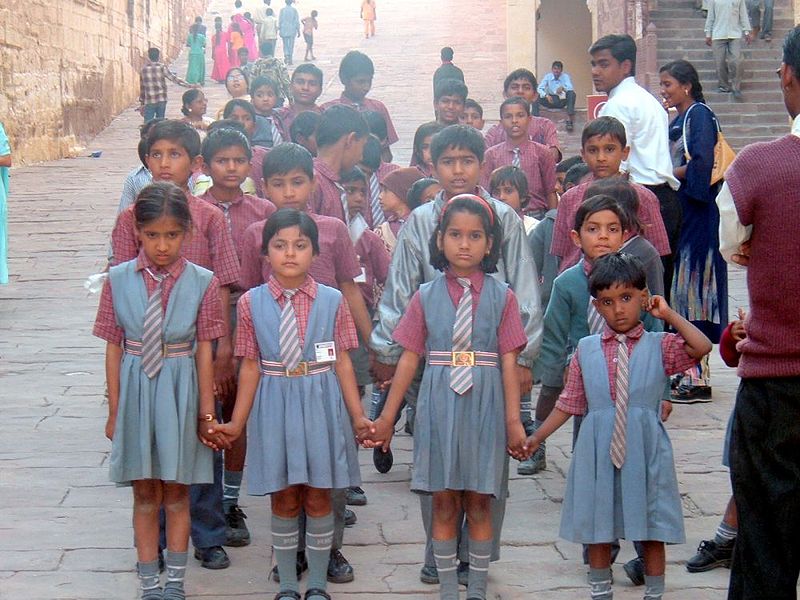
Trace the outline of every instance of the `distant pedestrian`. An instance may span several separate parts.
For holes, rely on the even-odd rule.
[[[105,434],[112,442],[109,478],[116,483],[133,485],[133,520],[142,600],[183,599],[190,525],[189,485],[213,483],[213,449],[221,449],[225,439],[208,433],[215,417],[212,342],[227,333],[220,302],[219,281],[212,272],[187,261],[182,255],[183,246],[193,228],[190,210],[182,188],[168,182],[158,182],[142,190],[132,212],[141,249],[136,257],[111,268],[102,293],[93,333],[106,341],[106,375],[109,405]],[[159,581],[159,510],[163,505],[169,529],[165,557],[167,580],[163,591]]]
[[[143,116],[145,122],[155,118],[165,118],[167,99],[167,79],[181,86],[188,87],[193,85],[183,80],[170,71],[164,64],[159,61],[160,51],[156,48],[148,48],[148,61],[140,71],[140,92],[139,99],[140,105],[139,109]]]
[[[184,116],[181,120],[191,125],[200,132],[202,137],[203,133],[214,120],[205,116],[207,109],[208,102],[203,92],[198,89],[191,89],[184,92],[182,99],[182,106],[181,111]]]
[[[741,39],[743,35],[747,44],[751,42],[751,27],[744,0],[709,0],[709,8],[704,30],[706,45],[712,47],[718,78],[718,91],[724,93],[732,92],[736,100],[742,100],[741,85],[744,67],[742,57]]]
[[[312,9],[310,16],[306,17],[302,20],[303,30],[303,36],[306,44],[306,48],[304,60],[306,61],[311,60],[316,60],[313,53],[314,35],[314,30],[318,28],[317,15],[318,17],[318,11]]]
[[[754,38],[757,34],[760,39],[763,39],[768,42],[772,41],[773,16],[774,10],[774,0],[746,0],[746,4]],[[763,15],[762,21],[761,8],[762,1],[764,6]]]
[[[216,17],[214,22],[215,32],[212,38],[212,48],[213,68],[211,78],[218,83],[224,83],[226,75],[231,66],[229,56],[229,45],[230,37],[228,32],[223,30],[221,17]]]
[[[550,108],[561,109],[566,108],[568,116],[566,124],[566,128],[569,133],[573,130],[573,123],[575,111],[576,94],[569,74],[564,72],[563,62],[557,60],[552,63],[551,70],[541,81],[538,87],[538,103],[545,108]]]
[[[198,84],[203,85],[205,80],[205,55],[206,39],[205,35],[199,32],[199,25],[193,24],[190,29],[186,44],[189,49],[188,65],[187,70],[186,81],[191,84]]]
[[[258,33],[259,31],[259,48],[262,56],[270,57],[274,57],[278,33],[278,22],[275,16],[272,8],[266,8],[264,16],[259,24]],[[267,51],[261,50],[263,47]]]
[[[284,60],[287,65],[293,65],[293,53],[295,38],[300,38],[301,25],[298,11],[292,5],[294,0],[285,0],[285,5],[280,11],[278,21],[278,31],[283,43]]]
[[[361,17],[364,21],[365,33],[365,39],[375,35],[375,22],[377,18],[376,13],[376,4],[375,0],[363,0],[361,6]]]
[[[239,52],[240,49],[245,48],[244,38],[239,23],[233,21],[229,24],[228,32],[230,40],[229,45],[229,61],[231,67],[238,67],[241,63]]]
[[[4,284],[8,283],[7,246],[7,203],[9,191],[9,168],[12,163],[12,156],[8,138],[2,123],[0,121],[0,284]]]
[[[442,64],[435,70],[433,77],[433,84],[434,90],[440,81],[447,79],[456,79],[465,84],[464,72],[458,67],[453,64],[454,52],[453,48],[449,47],[443,47],[440,52]]]
[[[201,16],[197,16],[194,23],[198,26],[198,33],[199,33],[205,36],[207,33],[207,27],[203,24],[203,20]]]

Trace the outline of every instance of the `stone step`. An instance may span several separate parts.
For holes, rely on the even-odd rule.
[[[692,16],[666,16],[655,13],[651,13],[651,21],[656,24],[656,33],[660,36],[665,31],[675,31],[682,32],[684,36],[691,32],[698,31],[702,33],[705,25],[705,19],[700,17]],[[786,31],[793,26],[793,19],[788,12],[782,15],[775,14],[773,20],[773,32],[780,31]]]

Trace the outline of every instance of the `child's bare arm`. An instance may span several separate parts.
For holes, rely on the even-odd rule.
[[[421,356],[409,350],[405,350],[401,356],[394,374],[385,405],[380,415],[373,424],[370,434],[370,440],[381,443],[383,449],[388,449],[391,439],[397,413],[402,403],[403,398],[417,371]]]
[[[204,444],[216,450],[230,447],[230,443],[225,437],[217,435],[210,426],[214,425],[215,419],[211,421],[202,420],[205,415],[215,415],[213,350],[211,341],[198,341],[195,357],[199,392],[199,415],[201,420],[198,425],[198,435]]]
[[[121,346],[108,342],[107,344],[105,362],[106,379],[108,394],[109,413],[106,425],[105,432],[106,436],[110,441],[113,437],[118,409],[120,392],[120,374],[121,362],[123,351]]]
[[[710,341],[701,331],[680,315],[670,308],[666,300],[662,296],[652,296],[646,301],[645,310],[655,317],[663,320],[680,334],[684,339],[687,353],[693,358],[698,359],[710,353],[713,347]]]
[[[337,357],[335,365],[335,370],[342,392],[344,401],[352,422],[356,435],[357,440],[360,442],[367,436],[372,426],[372,422],[365,416],[361,402],[354,370],[349,354],[346,350],[337,349]]]
[[[556,407],[552,411],[536,432],[528,438],[525,447],[529,453],[535,452],[542,443],[553,433],[569,420],[573,415],[563,411]]]
[[[518,376],[517,351],[505,353],[501,357],[501,364],[505,403],[506,428],[508,441],[507,446],[508,451],[515,459],[522,460],[527,458],[524,447],[526,437],[524,429],[520,420],[520,388]]]
[[[225,437],[228,442],[232,442],[240,436],[247,422],[253,404],[254,398],[261,375],[259,361],[246,357],[241,359],[235,405],[230,422],[223,424],[213,423],[211,428],[214,433],[218,433]]]
[[[370,340],[372,329],[372,322],[363,297],[357,284],[352,280],[339,282],[341,292],[348,304],[352,317],[357,329],[363,340]]]

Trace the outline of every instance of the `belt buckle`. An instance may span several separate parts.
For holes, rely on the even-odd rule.
[[[475,353],[472,351],[463,351],[459,352],[451,352],[451,367],[473,367],[475,364]]]
[[[161,349],[162,353],[162,357],[166,358],[168,353],[168,346],[166,343],[162,343],[162,347]]]
[[[285,368],[285,377],[295,377],[304,376],[308,374],[308,362],[300,362],[296,368],[292,369]]]

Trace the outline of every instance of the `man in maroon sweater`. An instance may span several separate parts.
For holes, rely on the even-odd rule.
[[[800,222],[800,45],[800,25],[787,34],[779,74],[785,105],[794,122],[791,134],[769,143],[756,143],[744,148],[726,174],[726,182],[717,199],[721,216],[720,233],[721,252],[728,260],[747,266],[747,282],[751,307],[746,322],[747,338],[738,345],[741,356],[738,375],[742,378],[736,400],[731,452],[731,474],[734,496],[739,513],[739,527],[731,572],[729,599],[795,599],[800,571],[800,319],[797,300],[800,295],[800,269],[798,262]]]

